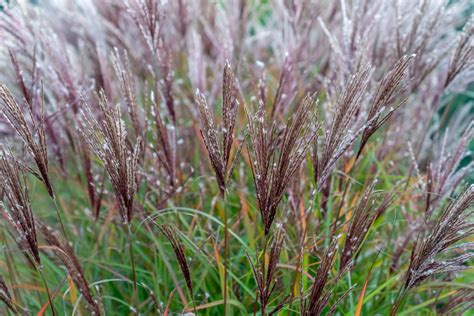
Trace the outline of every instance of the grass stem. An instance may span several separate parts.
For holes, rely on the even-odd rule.
[[[38,274],[39,274],[46,291],[51,311],[53,316],[55,316],[57,315],[53,304],[52,298],[50,293],[49,288],[47,284],[45,276],[44,277],[43,267],[39,266],[41,267],[37,267]]]
[[[131,225],[129,222],[127,225],[127,233],[128,239],[129,253],[131,262],[132,276],[133,287],[132,300],[132,306],[134,309],[134,311],[137,315],[138,313],[137,305],[138,301],[137,280],[134,256],[133,245],[133,238],[131,229]]]
[[[224,293],[223,297],[224,311],[224,316],[227,314],[227,288],[228,266],[228,258],[229,254],[228,247],[228,231],[227,210],[227,195],[225,192],[223,196],[224,204],[224,212],[223,216],[224,226]]]
[[[60,224],[62,234],[67,241],[71,241],[68,236],[67,231],[65,227],[64,221],[63,221],[61,213],[64,213],[64,209],[63,209],[61,204],[59,200],[55,195],[51,196],[51,197],[53,201],[58,219]]]

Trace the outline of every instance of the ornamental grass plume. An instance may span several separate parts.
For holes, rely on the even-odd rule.
[[[137,189],[137,173],[140,144],[140,138],[138,138],[134,149],[129,149],[127,135],[124,124],[121,117],[121,112],[118,104],[114,106],[110,105],[103,91],[100,91],[98,103],[101,120],[96,119],[92,110],[83,98],[84,109],[82,116],[81,133],[88,143],[91,149],[99,158],[104,165],[113,187],[115,195],[117,199],[120,213],[122,219],[125,224],[130,223],[133,217],[134,209],[134,200]]]
[[[460,138],[458,143],[451,151],[447,152],[447,140],[445,136],[443,139],[439,151],[439,156],[429,163],[427,167],[427,177],[425,190],[426,192],[426,211],[429,215],[437,208],[443,197],[448,195],[450,190],[458,186],[471,169],[474,164],[472,161],[462,167],[458,167],[466,152],[470,141],[472,141],[474,134],[474,122],[471,122],[466,129]]]
[[[57,232],[56,232],[50,227],[39,221],[37,221],[38,227],[50,248],[66,268],[69,275],[76,285],[87,303],[87,307],[92,315],[101,315],[99,304],[91,292],[89,284],[84,274],[81,264],[69,242],[62,239]]]
[[[100,182],[95,180],[95,174],[93,170],[93,165],[92,161],[93,159],[91,151],[87,142],[84,137],[81,133],[77,133],[77,137],[79,138],[79,144],[77,144],[78,150],[78,154],[80,158],[82,163],[82,167],[84,175],[87,184],[87,192],[92,212],[96,221],[99,219],[100,211],[104,194],[104,189],[105,177],[106,176],[102,175]]]
[[[175,129],[174,125],[170,124],[166,125],[164,118],[162,116],[158,103],[155,99],[154,93],[151,93],[150,101],[151,105],[150,113],[152,117],[152,123],[155,127],[155,131],[153,134],[155,143],[158,145],[154,152],[155,152],[159,165],[165,170],[167,181],[172,189],[178,184],[177,171],[177,154]]]
[[[367,66],[351,77],[341,96],[337,102],[334,115],[328,128],[324,131],[323,136],[322,150],[320,153],[317,140],[314,144],[313,149],[313,158],[314,178],[318,188],[323,186],[339,159],[344,153],[354,142],[359,134],[365,130],[365,126],[356,131],[352,131],[351,129],[355,114],[360,107],[362,98],[365,93],[370,78],[371,68]]]
[[[158,42],[158,46],[160,53],[158,57],[158,63],[159,73],[161,74],[162,80],[155,79],[159,84],[161,95],[163,99],[169,114],[174,124],[176,124],[177,120],[175,106],[175,98],[173,90],[174,79],[173,78],[173,62],[172,53],[165,43],[163,38]]]
[[[297,106],[294,113],[282,131],[276,131],[275,121],[269,125],[266,120],[265,104],[261,101],[255,114],[250,114],[247,110],[247,115],[249,123],[249,141],[248,146],[249,158],[257,196],[258,204],[264,226],[265,235],[268,235],[276,214],[278,206],[292,177],[298,169],[305,158],[308,150],[316,137],[319,128],[315,108],[315,95],[308,94]]]
[[[237,99],[235,84],[235,77],[229,62],[226,61],[224,68],[222,91],[222,108],[223,120],[222,127],[218,130],[216,126],[215,120],[207,103],[205,96],[197,90],[195,98],[198,106],[200,122],[200,130],[202,138],[206,147],[209,159],[214,170],[221,195],[225,195],[228,180],[232,171],[230,167],[230,157],[234,136],[234,129],[237,116],[239,103]]]
[[[405,289],[411,289],[425,279],[436,273],[441,273],[450,271],[454,271],[467,268],[461,264],[473,256],[473,253],[467,253],[447,261],[437,261],[436,256],[461,247],[473,248],[471,244],[463,244],[452,247],[453,245],[474,233],[474,223],[472,223],[472,216],[474,212],[472,208],[474,201],[474,185],[471,185],[463,191],[457,199],[453,201],[444,209],[428,236],[418,241],[413,249],[409,267],[407,273],[406,278]]]
[[[10,309],[13,314],[18,314],[13,302],[13,300],[8,288],[2,275],[0,275],[0,300],[5,303],[9,310]]]
[[[287,55],[283,64],[283,68],[279,78],[278,86],[272,104],[271,115],[269,116],[273,119],[275,119],[279,116],[286,114],[289,106],[294,98],[296,94],[297,87],[296,86],[296,81],[294,77],[294,67],[292,59]],[[264,91],[261,95],[261,98],[265,104]],[[264,90],[264,87],[260,88]]]
[[[158,2],[151,0],[140,1],[134,0],[126,0],[125,5],[127,10],[127,14],[130,15],[134,22],[137,26],[149,50],[153,52],[157,49],[162,25],[161,23],[164,17],[162,10],[163,10],[163,6]]]
[[[473,69],[472,63],[473,53],[472,37],[474,34],[474,17],[472,14],[470,18],[467,22],[464,27],[462,32],[458,36],[455,47],[450,58],[449,63],[448,69],[446,75],[446,79],[444,85],[445,89],[453,82],[455,78],[470,68],[471,73]]]
[[[168,240],[170,242],[177,259],[185,280],[187,288],[192,299],[194,298],[193,291],[193,284],[190,271],[185,254],[183,245],[181,241],[176,232],[175,228],[173,228],[169,225],[165,224],[159,224],[158,227],[160,231]]]
[[[134,131],[136,137],[143,137],[143,128],[140,116],[140,110],[141,110],[137,104],[135,94],[135,88],[134,79],[131,72],[130,67],[128,55],[125,49],[123,53],[123,58],[117,48],[113,57],[113,64],[116,75],[119,80],[120,91],[125,101],[131,120]]]
[[[375,96],[368,110],[366,121],[367,126],[363,131],[361,138],[361,142],[359,146],[359,150],[356,157],[360,156],[364,147],[367,143],[370,137],[387,122],[397,109],[405,103],[407,97],[402,97],[401,101],[399,99],[403,93],[407,90],[410,82],[405,77],[409,67],[416,55],[405,56],[405,55],[385,74],[377,88]]]
[[[45,185],[49,195],[54,199],[54,193],[48,173],[48,161],[46,137],[44,125],[44,104],[41,103],[42,107],[41,122],[35,122],[32,107],[27,107],[30,117],[31,126],[28,124],[27,119],[20,106],[16,101],[8,88],[4,84],[0,84],[0,97],[2,100],[0,107],[1,112],[7,119],[24,143],[30,154],[34,159],[39,172],[35,174]]]
[[[1,209],[6,219],[15,233],[16,237],[16,241],[20,249],[31,262],[37,267],[41,266],[41,262],[39,254],[36,230],[35,221],[31,207],[29,192],[26,183],[25,177],[21,171],[17,159],[11,153],[9,149],[1,148],[0,159],[0,172],[1,178],[0,183],[2,187],[1,192],[6,202],[1,204]]]
[[[306,316],[321,315],[327,306],[331,297],[333,294],[335,285],[344,275],[350,267],[350,264],[346,264],[344,268],[340,270],[334,278],[330,280],[331,272],[335,264],[335,260],[338,252],[337,238],[333,238],[324,252],[321,257],[316,276],[311,286],[309,295],[301,300],[301,307],[302,315]],[[340,302],[353,289],[350,288],[342,294],[330,307],[326,315],[333,315]]]
[[[358,204],[352,212],[349,227],[346,235],[343,249],[341,254],[340,263],[340,269],[344,270],[349,263],[358,253],[363,242],[375,220],[388,208],[392,198],[392,194],[386,194],[377,207],[375,203],[377,201],[374,197],[374,187],[377,182],[375,179],[367,188],[360,200]]]
[[[455,294],[450,299],[439,311],[440,315],[462,315],[470,310],[474,309],[474,291],[472,288],[473,284],[471,283],[468,288],[464,288],[457,290]]]
[[[465,264],[469,259],[474,257],[474,252],[465,252],[448,259],[444,259],[440,260],[439,256],[443,255],[446,256],[458,249],[473,250],[473,243],[457,243],[474,234],[474,225],[472,218],[474,211],[472,207],[474,203],[474,185],[470,185],[454,200],[449,203],[444,209],[441,214],[432,227],[429,222],[426,223],[428,227],[424,230],[420,232],[412,251],[409,266],[404,278],[405,282],[391,311],[391,315],[395,315],[398,310],[403,299],[407,292],[419,284],[426,279],[436,274],[459,271],[468,268]]]

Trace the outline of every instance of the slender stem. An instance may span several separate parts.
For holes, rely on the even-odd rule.
[[[254,304],[253,315],[256,316],[258,303],[258,295],[256,295],[255,298]]]
[[[67,241],[71,241],[70,240],[68,237],[62,217],[61,213],[64,213],[64,209],[62,207],[60,202],[57,197],[53,195],[52,197],[51,197],[55,206],[56,211],[59,221],[61,228],[62,233],[64,237]]]
[[[354,300],[352,291],[349,291],[349,295],[350,309],[352,312],[354,309]],[[348,270],[346,276],[347,277],[347,281],[349,289],[352,288],[351,272],[349,268],[349,272]]]
[[[343,194],[340,202],[335,220],[334,220],[331,232],[332,232],[333,234],[337,227],[337,222],[338,222],[341,215],[341,211],[348,191],[349,183],[350,180],[355,166],[358,160],[361,150],[362,152],[362,147],[359,151],[359,153],[356,157],[347,175],[346,181],[345,181]]]
[[[224,223],[224,293],[223,297],[224,311],[224,316],[226,316],[227,312],[227,289],[228,259],[228,237],[227,204],[227,194],[224,192],[223,196],[224,200],[224,213],[223,217]]]
[[[266,287],[266,279],[267,275],[266,270],[266,255],[268,238],[267,234],[264,234],[263,254],[263,258],[261,266],[261,270],[263,275],[264,285],[262,286]],[[266,302],[261,302],[261,312],[262,316],[265,316],[266,304]],[[265,293],[268,289],[264,288]]]
[[[57,315],[55,310],[53,304],[51,296],[48,285],[47,284],[46,279],[43,272],[43,267],[39,266],[41,267],[36,267],[37,270],[41,278],[47,294],[50,307],[51,311],[53,316],[55,316]]]
[[[132,306],[135,310],[133,311],[137,314],[138,314],[137,303],[138,298],[137,295],[137,282],[135,264],[133,248],[133,240],[131,228],[131,224],[129,222],[127,225],[127,232],[129,248],[129,253],[131,261],[132,275],[133,287],[132,302]]]
[[[397,312],[400,307],[402,302],[405,297],[407,292],[405,289],[401,288],[398,293],[397,298],[391,310],[390,314],[391,316],[395,316]]]

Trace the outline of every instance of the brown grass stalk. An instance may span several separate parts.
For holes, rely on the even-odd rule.
[[[259,209],[263,220],[265,235],[269,234],[279,204],[292,177],[298,169],[305,158],[308,150],[316,137],[319,127],[314,107],[315,101],[315,95],[308,94],[297,107],[281,133],[282,137],[278,140],[275,123],[268,125],[266,121],[264,104],[260,101],[258,111],[252,116],[247,110],[250,140],[248,146],[249,158],[256,191]]]
[[[439,255],[446,255],[450,253],[454,250],[463,248],[472,249],[472,244],[456,244],[474,233],[474,224],[471,219],[474,212],[472,208],[474,201],[474,185],[471,185],[460,194],[458,198],[450,202],[444,209],[432,227],[430,227],[430,222],[426,222],[427,228],[421,231],[411,253],[410,263],[405,276],[405,282],[391,311],[391,315],[395,315],[408,291],[415,287],[426,279],[436,274],[460,271],[467,267],[463,264],[474,256],[473,252],[467,252],[446,260],[438,260]]]
[[[82,267],[73,249],[68,241],[62,240],[54,230],[41,222],[37,221],[37,223],[42,234],[46,241],[60,261],[63,263],[67,270],[69,275],[72,279],[85,299],[91,315],[101,315],[99,304],[90,290],[88,281],[85,277]]]
[[[18,314],[17,309],[15,308],[13,300],[11,295],[2,275],[0,275],[0,300],[4,302],[6,306],[10,309],[13,314]]]

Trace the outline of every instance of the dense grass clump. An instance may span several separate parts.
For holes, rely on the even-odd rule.
[[[471,315],[474,307],[474,249],[473,76],[474,72],[472,3],[468,0],[453,1],[365,0],[317,1],[99,0],[59,1],[0,1],[0,214],[0,301],[0,314],[43,315]]]

